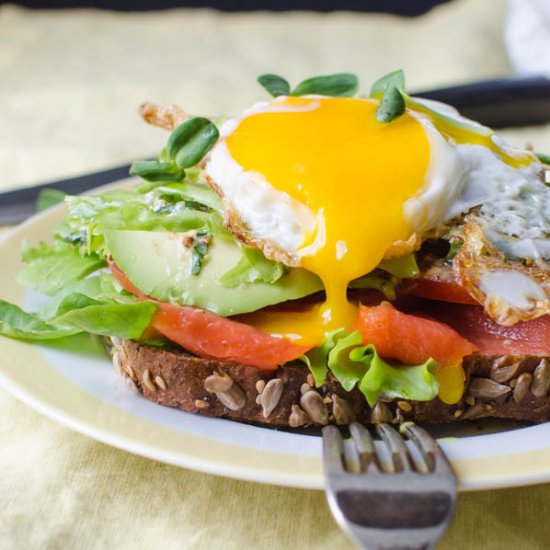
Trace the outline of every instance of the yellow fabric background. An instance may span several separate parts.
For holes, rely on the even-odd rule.
[[[206,10],[127,14],[92,11],[32,12],[5,5],[0,12],[0,188],[5,189],[110,166],[155,153],[164,142],[165,133],[143,125],[134,112],[141,101],[148,99],[161,103],[178,103],[189,111],[199,113],[235,113],[263,95],[253,80],[262,72],[279,72],[294,82],[311,75],[346,70],[358,73],[365,87],[378,75],[401,66],[406,69],[410,89],[506,75],[511,72],[502,43],[504,0],[456,0],[418,19],[406,20],[389,16],[342,13],[323,15],[301,13],[225,15]],[[211,548],[325,548],[333,550],[352,546],[331,519],[321,492],[267,486],[215,477],[157,463],[100,444],[43,418],[0,389],[0,548]],[[455,522],[440,547],[444,549],[548,549],[550,529],[547,519],[550,485],[460,495]],[[514,143],[532,142],[538,149],[550,151],[550,126],[503,132]]]

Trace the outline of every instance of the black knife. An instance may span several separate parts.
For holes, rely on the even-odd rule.
[[[79,176],[0,193],[0,225],[11,225],[19,223],[36,212],[38,196],[46,189],[56,189],[71,195],[82,193],[91,189],[128,177],[130,163],[121,166]]]
[[[516,77],[478,82],[462,85],[429,90],[415,91],[411,95],[437,100],[454,106],[464,115],[490,127],[497,128],[543,124],[550,122],[550,79],[543,76]],[[43,189],[57,189],[70,194],[79,194],[99,186],[128,177],[129,165],[126,165],[80,176],[0,193],[0,225],[16,224],[35,213],[37,199]]]
[[[544,124],[550,122],[550,78],[543,76],[534,76],[530,77],[514,77],[502,79],[483,81],[445,88],[416,92],[411,95],[437,100],[452,105],[458,109],[463,116],[470,118],[492,128],[502,128]]]

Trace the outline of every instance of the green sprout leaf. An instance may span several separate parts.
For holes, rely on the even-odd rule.
[[[396,88],[402,92],[405,92],[405,76],[403,70],[399,69],[385,75],[376,81],[372,86],[370,92],[370,97],[380,98],[387,89],[392,88]]]
[[[276,97],[283,95],[290,95],[290,86],[287,80],[280,76],[271,73],[267,73],[262,75],[257,78],[257,81],[271,96]]]
[[[383,76],[374,83],[370,91],[370,97],[376,98],[380,100],[380,104],[377,110],[376,115],[377,120],[384,123],[390,122],[401,115],[405,112],[405,78],[403,70],[397,70]]]
[[[388,123],[400,116],[405,112],[405,100],[400,90],[394,86],[386,90],[381,98],[379,106],[376,112],[376,117],[379,122]]]
[[[176,128],[171,134],[168,140],[166,151],[170,159],[174,160],[178,167],[184,169],[195,165],[204,157],[213,146],[219,137],[219,133],[216,127],[209,119],[202,117],[194,117],[185,121]]]
[[[538,152],[534,154],[537,156],[537,157],[542,163],[550,166],[550,155]]]
[[[181,168],[177,166],[175,162],[171,161],[136,161],[132,163],[129,172],[131,176],[137,176],[149,182],[176,181],[181,181],[185,175],[185,171]]]
[[[349,97],[354,95],[357,91],[359,86],[359,82],[356,75],[349,73],[339,73],[328,75],[315,77],[304,80],[297,85],[292,92],[292,96],[315,95],[319,95],[335,97]]]

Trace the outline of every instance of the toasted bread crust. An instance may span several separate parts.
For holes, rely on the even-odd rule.
[[[274,371],[264,371],[248,366],[195,357],[179,349],[170,350],[143,345],[123,339],[113,347],[113,360],[116,368],[128,381],[129,385],[148,399],[163,405],[177,408],[187,412],[216,417],[223,417],[251,423],[293,428],[331,423],[346,424],[354,420],[362,422],[397,422],[412,420],[427,423],[436,423],[492,417],[537,422],[550,420],[550,360],[546,357],[516,356],[483,356],[476,353],[465,358],[463,364],[466,374],[466,390],[463,397],[457,404],[447,405],[436,399],[430,402],[397,401],[379,401],[373,410],[369,407],[363,395],[356,389],[347,393],[330,373],[323,387],[315,388],[307,367],[298,364],[281,367]]]

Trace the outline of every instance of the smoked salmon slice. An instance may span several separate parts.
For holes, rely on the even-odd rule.
[[[379,354],[385,358],[397,360],[405,364],[413,365],[422,363],[432,357],[441,366],[455,364],[465,356],[476,351],[476,346],[461,335],[451,327],[441,322],[414,315],[400,312],[387,302],[383,302],[379,305],[371,307],[361,305],[357,325],[365,344],[374,344]]]

